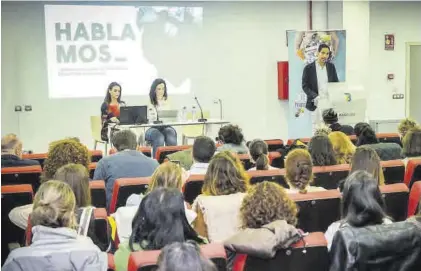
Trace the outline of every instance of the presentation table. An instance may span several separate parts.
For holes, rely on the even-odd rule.
[[[144,141],[145,131],[146,128],[166,126],[171,126],[175,127],[180,126],[186,126],[201,125],[203,126],[202,135],[206,135],[207,126],[212,125],[220,125],[229,124],[230,122],[225,120],[217,119],[209,119],[205,122],[202,122],[189,120],[185,121],[169,121],[167,122],[163,121],[163,123],[158,124],[150,123],[142,124],[138,124],[122,125],[118,124],[112,125],[111,123],[108,127],[108,135],[111,140],[111,131],[113,128],[118,130],[127,129],[139,129],[139,128],[143,129],[143,131],[141,143],[145,142]],[[111,147],[112,145],[111,141],[110,139]]]

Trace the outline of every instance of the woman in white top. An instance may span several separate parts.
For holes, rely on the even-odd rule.
[[[313,179],[313,175],[312,171],[313,165],[310,153],[305,149],[294,149],[293,151],[289,152],[285,161],[286,175],[286,179],[289,185],[289,190],[288,188],[287,193],[303,193],[319,191],[324,191],[325,189],[321,187],[309,186]]]
[[[150,142],[153,148],[153,156],[154,158],[158,147],[166,145],[167,146],[177,146],[177,134],[174,128],[170,126],[159,126],[157,127],[153,127],[147,130],[145,134],[146,141]],[[155,79],[151,86],[149,95],[150,97],[150,101],[152,105],[156,111],[167,109],[168,105],[167,101],[168,97],[166,83],[163,79],[157,78],[159,79]]]
[[[256,139],[252,141],[248,144],[249,150],[250,159],[255,165],[255,167],[249,169],[249,171],[260,170],[269,170],[278,169],[269,165],[269,155],[268,146],[266,142],[260,139]]]
[[[341,227],[351,226],[352,227],[363,227],[371,225],[385,224],[389,224],[393,222],[385,215],[385,204],[378,186],[377,180],[370,173],[360,170],[349,175],[345,181],[342,199],[342,220],[332,223],[326,231],[325,236],[328,243],[328,249],[330,250],[335,234]]]

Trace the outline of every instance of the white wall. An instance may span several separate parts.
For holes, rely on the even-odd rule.
[[[370,2],[370,56],[369,60],[370,66],[370,79],[368,89],[370,94],[369,107],[369,115],[371,119],[380,120],[405,118],[405,100],[392,100],[392,91],[394,88],[400,93],[405,93],[405,60],[406,42],[421,42],[421,2],[408,2],[400,1],[398,2]],[[384,51],[384,34],[395,34],[395,51]],[[387,73],[395,73],[395,78],[392,83],[387,81]]]
[[[257,137],[268,138],[287,138],[287,102],[277,101],[277,80],[276,61],[287,60],[286,36],[285,31],[289,29],[306,29],[307,4],[303,2],[279,2],[251,3],[204,2],[203,46],[201,50],[201,71],[199,87],[193,91],[201,98],[203,105],[219,113],[218,108],[212,104],[212,99],[217,97],[223,99],[225,108],[224,117],[242,127],[248,140]],[[89,116],[98,114],[102,98],[48,100],[43,7],[42,3],[3,3],[2,8],[2,104],[8,103],[31,104],[34,112],[20,114],[19,134],[23,138],[26,149],[31,149],[37,152],[46,151],[48,142],[68,136],[79,136],[83,142],[91,146]],[[16,118],[10,107],[2,106],[2,134],[15,130]],[[191,97],[174,97],[174,105],[192,104]],[[146,97],[124,97],[131,104],[147,103]]]

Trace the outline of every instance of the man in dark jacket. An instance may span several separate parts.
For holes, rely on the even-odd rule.
[[[1,168],[8,167],[16,167],[27,166],[40,165],[38,161],[26,159],[22,159],[22,144],[15,134],[8,134],[1,139],[1,152],[2,150],[1,159]]]
[[[348,125],[341,125],[338,121],[338,116],[336,112],[331,108],[327,109],[325,109],[322,114],[323,120],[326,125],[334,132],[335,131],[340,131],[346,134],[347,135],[352,135],[354,134],[354,130],[352,126]]]

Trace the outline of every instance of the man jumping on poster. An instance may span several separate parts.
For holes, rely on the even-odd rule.
[[[320,44],[318,48],[317,58],[314,62],[307,65],[303,68],[302,83],[302,88],[307,97],[306,105],[306,109],[312,112],[313,132],[317,126],[323,122],[322,113],[323,110],[332,107],[327,88],[328,82],[339,82],[335,67],[333,63],[327,62],[331,53],[329,45],[324,44]]]

